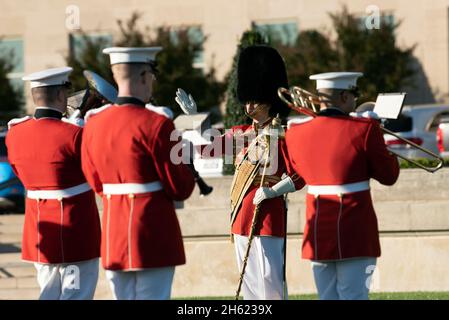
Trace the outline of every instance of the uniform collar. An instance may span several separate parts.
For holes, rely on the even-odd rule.
[[[137,98],[133,97],[118,97],[115,102],[116,105],[122,105],[129,104],[136,105],[140,106],[145,107],[145,103],[141,100]]]
[[[318,116],[330,116],[328,117],[337,116],[348,116],[348,114],[347,114],[340,109],[335,107],[330,107],[323,110],[318,113]]]
[[[272,120],[272,119],[270,116],[266,121],[260,124],[260,123],[253,122],[252,127],[254,130],[258,130],[262,129],[268,125]]]
[[[64,114],[60,111],[56,109],[48,107],[36,107],[34,115],[35,120],[36,119],[47,118],[51,118],[61,120],[63,115]]]

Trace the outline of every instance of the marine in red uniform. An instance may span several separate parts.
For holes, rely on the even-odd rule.
[[[32,97],[36,107],[34,116],[10,121],[6,142],[8,149],[8,157],[14,171],[27,189],[25,220],[23,232],[22,259],[29,262],[34,262],[38,272],[37,276],[41,291],[40,299],[93,299],[98,277],[98,259],[100,252],[100,224],[94,193],[87,183],[81,169],[81,148],[82,128],[66,121],[62,117],[67,105],[67,81],[71,68],[66,67],[46,70],[26,76],[23,80],[30,80]]]
[[[183,164],[175,165],[170,157],[170,152],[176,141],[170,141],[170,136],[175,127],[172,120],[145,107],[152,94],[152,86],[154,79],[154,56],[161,48],[107,48],[103,52],[110,55],[113,74],[119,90],[118,97],[115,103],[90,112],[86,116],[86,124],[83,137],[82,153],[83,169],[89,183],[97,193],[103,197],[103,214],[102,261],[114,295],[115,299],[170,299],[175,266],[185,264],[185,255],[181,233],[173,202],[183,200],[189,197],[194,187],[194,178],[188,167]]]
[[[393,185],[398,178],[399,168],[397,158],[388,152],[378,122],[372,119],[350,117],[349,113],[355,109],[355,101],[357,97],[356,82],[361,73],[328,73],[311,76],[311,79],[317,80],[317,89],[322,100],[321,111],[317,117],[289,129],[286,135],[287,147],[293,168],[308,184],[306,223],[304,233],[302,257],[311,260],[316,284],[321,299],[368,299],[369,283],[368,279],[374,270],[377,257],[381,255],[377,220],[370,193],[369,180],[374,179],[385,185]]]
[[[253,125],[234,127],[230,138],[240,141],[240,145],[244,145],[243,140],[247,141],[246,146],[240,150],[236,157],[236,173],[234,179],[235,185],[241,183],[242,161],[260,162],[258,171],[248,188],[240,193],[242,201],[233,207],[233,215],[231,221],[238,266],[241,271],[247,247],[251,227],[256,205],[260,206],[260,211],[242,285],[244,299],[282,299],[286,297],[285,269],[286,204],[283,195],[304,187],[303,180],[299,178],[289,166],[287,151],[282,135],[272,137],[269,146],[265,140],[265,132],[272,124],[272,120],[278,115],[282,118],[289,114],[289,110],[277,96],[277,88],[282,87],[288,87],[286,70],[282,58],[274,48],[267,46],[251,46],[242,50],[239,59],[237,73],[237,95],[239,100],[249,116],[253,119]],[[261,185],[266,149],[269,149],[269,169],[264,178],[264,189],[257,191]],[[269,194],[272,199],[267,199]]]
[[[278,87],[288,87],[286,70],[282,58],[274,48],[267,46],[251,46],[241,51],[237,72],[237,95],[248,116],[254,121],[251,125],[234,126],[225,135],[216,137],[212,149],[216,157],[220,152],[230,156],[229,151],[235,149],[236,154],[235,161],[236,171],[231,192],[231,230],[234,240],[238,267],[241,273],[256,205],[261,207],[242,285],[244,299],[252,300],[267,299],[282,299],[286,297],[285,269],[286,203],[282,195],[303,188],[304,182],[289,165],[285,141],[277,128],[272,128],[272,121],[279,115],[282,119],[291,111],[277,96]],[[192,97],[182,90],[178,90],[176,100],[186,115],[196,113],[196,105]],[[264,187],[260,189],[266,149],[270,150],[268,165],[264,181]],[[271,133],[271,141],[267,146],[266,133]],[[257,168],[253,172],[247,168]],[[240,188],[243,184],[248,187]],[[275,130],[266,132],[270,128]]]

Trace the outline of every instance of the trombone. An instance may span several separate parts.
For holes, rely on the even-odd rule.
[[[278,95],[280,99],[295,111],[312,117],[316,117],[320,107],[320,98],[314,94],[297,86],[294,86],[289,89],[283,88],[282,87],[278,89]],[[438,161],[436,166],[432,167],[429,167],[415,161],[399,154],[389,149],[389,151],[397,157],[413,164],[419,168],[423,169],[428,172],[433,173],[442,168],[444,163],[444,159],[430,150],[426,149],[407,139],[397,134],[381,125],[380,128],[385,133],[391,135],[409,145],[429,155]]]

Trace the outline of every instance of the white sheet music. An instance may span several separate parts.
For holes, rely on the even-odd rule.
[[[375,106],[373,111],[381,118],[388,119],[397,119],[402,109],[406,94],[407,93],[387,93],[385,94],[379,94],[377,98]]]

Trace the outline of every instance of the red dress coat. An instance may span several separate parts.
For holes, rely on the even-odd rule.
[[[27,198],[26,202],[25,221],[23,230],[22,259],[30,262],[58,264],[78,262],[98,258],[100,254],[100,224],[98,211],[96,205],[94,192],[91,190],[62,200],[46,199],[39,200]],[[60,190],[86,183],[81,167],[81,146],[82,128],[60,120],[60,118],[45,117],[39,119],[31,118],[11,126],[6,138],[6,143],[8,150],[8,158],[14,171],[24,185],[27,190]]]
[[[264,200],[261,204],[258,222],[256,226],[255,235],[281,237],[285,237],[285,224],[286,206],[283,196]],[[245,236],[249,236],[251,228],[255,207],[253,200],[257,190],[261,184],[253,184],[248,190],[239,209],[232,227],[232,233]],[[284,139],[278,139],[277,150],[275,150],[278,161],[278,166],[277,170],[273,175],[278,177],[278,181],[285,174],[290,176],[294,182],[297,190],[304,188],[304,182],[291,168]],[[235,138],[241,134],[255,133],[252,125],[245,125],[243,126],[234,126],[232,130],[224,139],[230,139],[234,136]],[[246,146],[237,154],[236,161],[237,163],[246,151]],[[275,182],[267,184],[273,186]]]
[[[310,186],[337,186],[365,181],[372,178],[387,186],[395,183],[399,174],[399,168],[397,158],[388,152],[378,122],[370,119],[354,118],[337,113],[330,116],[318,116],[312,120],[294,127],[289,130],[286,135],[287,148],[293,168],[305,181]],[[306,204],[307,208],[302,253],[303,258],[314,260],[334,260],[358,257],[380,257],[380,248],[377,219],[375,214],[369,189],[368,190],[336,195],[317,195],[307,194]]]
[[[147,109],[142,105],[123,103],[125,104],[108,106],[87,120],[84,131],[82,150],[83,170],[90,184],[96,192],[103,196],[103,211],[102,262],[105,269],[112,270],[135,270],[180,265],[185,263],[185,256],[181,232],[173,202],[184,200],[189,197],[194,188],[194,176],[185,164],[174,164],[170,159],[170,151],[177,141],[170,141],[170,136],[174,129],[174,124],[170,119]],[[141,184],[160,181],[164,189],[158,191],[136,194],[134,199],[129,198],[128,194],[107,196],[103,194],[103,184],[137,183]]]

